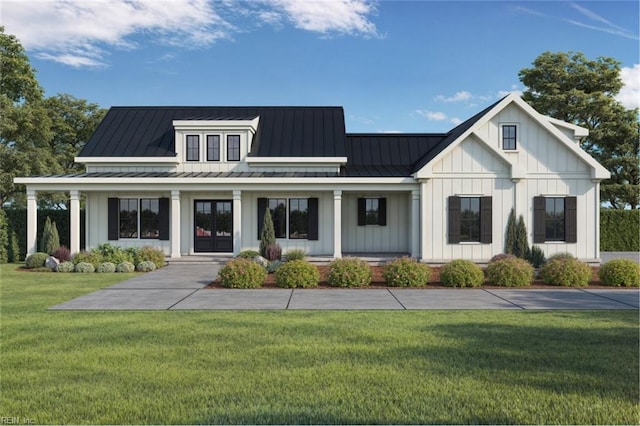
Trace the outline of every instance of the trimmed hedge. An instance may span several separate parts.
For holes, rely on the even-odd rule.
[[[303,288],[316,287],[321,279],[317,267],[308,262],[303,260],[294,260],[283,264],[275,273],[275,279],[278,287],[287,288]]]
[[[542,268],[540,272],[540,276],[544,282],[551,285],[555,285],[571,287],[576,287],[587,286],[592,275],[591,268],[570,255],[564,254],[552,256],[546,264]]]
[[[534,276],[534,268],[530,263],[522,259],[514,257],[510,258],[506,257],[489,263],[486,269],[486,273],[488,282],[499,286],[512,287],[517,287],[528,286],[533,282]]]
[[[249,259],[239,257],[229,261],[219,271],[220,282],[223,287],[230,288],[258,288],[262,286],[267,274],[266,270],[260,265]]]
[[[334,260],[329,266],[327,276],[326,278],[329,285],[336,287],[362,287],[367,286],[371,283],[372,273],[371,269],[367,263],[363,260],[358,258],[344,258]]]
[[[599,271],[599,277],[603,285],[617,286],[640,287],[640,265],[630,259],[615,259],[608,262],[601,267]]]
[[[640,210],[630,210],[602,209],[600,220],[600,250],[605,251],[640,251]]]
[[[440,272],[440,278],[443,284],[448,287],[478,287],[482,285],[484,281],[484,274],[481,268],[476,264],[468,260],[459,259],[451,262],[443,266]]]
[[[383,277],[387,285],[395,287],[418,287],[427,285],[430,276],[431,270],[426,264],[423,264],[412,258],[403,257],[394,260],[386,264],[383,269]]]

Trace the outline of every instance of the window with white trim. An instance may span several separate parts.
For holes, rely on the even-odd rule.
[[[220,135],[207,135],[207,155],[206,157],[207,161],[220,161]]]
[[[227,161],[240,161],[240,135],[227,135]]]
[[[199,135],[186,135],[186,161],[200,161],[199,149],[200,151],[199,140]]]
[[[502,150],[517,150],[517,133],[518,129],[516,124],[502,124],[501,128]]]

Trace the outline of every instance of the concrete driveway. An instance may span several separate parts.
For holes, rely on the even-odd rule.
[[[206,285],[216,278],[220,266],[208,264],[172,264],[161,269],[114,285],[49,308],[51,310],[285,310],[400,310],[499,309],[524,310],[585,309],[589,310],[612,309],[640,309],[640,289],[585,289],[569,288],[547,289],[452,289],[434,288],[412,289],[203,289]]]

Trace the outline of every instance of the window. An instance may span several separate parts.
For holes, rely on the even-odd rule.
[[[140,238],[145,239],[159,239],[159,199],[140,199]]]
[[[516,150],[517,132],[517,125],[502,125],[502,146],[504,150]]]
[[[207,161],[220,161],[220,135],[207,135]]]
[[[119,238],[138,238],[138,199],[119,199]]]
[[[227,135],[227,161],[240,161],[240,135]]]
[[[468,197],[452,196],[448,198],[448,244],[457,244],[463,242],[473,242],[487,244],[492,243],[492,197]]]
[[[460,242],[480,242],[480,197],[465,197],[460,199],[461,206],[460,221]]]
[[[377,225],[382,226],[386,226],[386,198],[358,198],[358,226]]]
[[[286,209],[287,199],[268,199],[268,208],[269,208],[274,226],[275,238],[286,238]]]
[[[577,197],[542,197],[534,197],[534,243],[555,242],[577,242]]]
[[[199,135],[186,135],[186,161],[199,161],[200,157],[199,156]]]
[[[290,199],[289,202],[290,209],[289,210],[289,239],[307,239],[308,235],[308,199]]]

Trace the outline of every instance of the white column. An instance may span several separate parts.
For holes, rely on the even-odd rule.
[[[411,238],[411,256],[414,258],[420,258],[420,243],[421,237],[420,214],[420,190],[415,190],[411,192],[411,228],[410,232]]]
[[[595,185],[595,204],[594,208],[595,226],[594,233],[595,231],[595,242],[594,240],[595,248],[595,259],[600,259],[600,247],[599,249],[600,241],[600,182],[596,180]]]
[[[342,257],[342,245],[341,238],[342,228],[341,224],[342,210],[341,206],[342,196],[342,190],[335,190],[334,193],[334,250],[333,257],[337,259]]]
[[[170,258],[177,258],[181,257],[180,249],[181,241],[181,229],[180,210],[181,212],[180,203],[180,190],[171,190],[171,230],[170,253]]]
[[[420,256],[421,260],[428,260],[427,257],[429,252],[428,247],[429,244],[428,239],[428,228],[429,230],[427,212],[429,211],[427,203],[430,201],[427,194],[427,181],[425,180],[420,182],[420,187],[419,196],[422,207],[420,210],[420,230],[421,252]]]
[[[75,190],[71,190],[70,193],[70,251],[72,255],[80,251],[80,208],[79,191]]]
[[[36,191],[34,190],[27,189],[27,225],[26,256],[33,254],[37,252],[37,208]]]
[[[234,190],[233,193],[233,253],[236,257],[240,252],[242,247],[241,220],[241,190]]]

